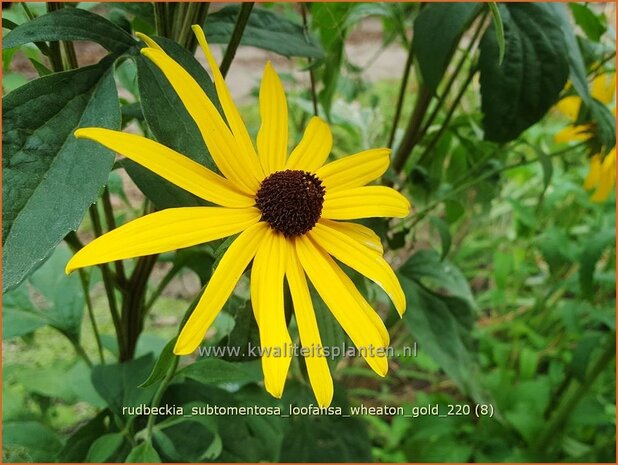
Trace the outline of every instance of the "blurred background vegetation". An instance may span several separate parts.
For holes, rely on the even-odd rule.
[[[522,11],[496,13],[485,7],[466,24],[437,81],[437,97],[432,97],[423,44],[408,54],[416,33],[430,45],[453,24],[437,26],[449,4],[422,6],[418,3],[284,4],[256,4],[240,46],[226,77],[252,135],[258,131],[257,88],[265,59],[271,59],[284,78],[292,123],[290,140],[296,141],[315,108],[332,122],[335,157],[378,146],[394,146],[394,167],[384,181],[403,185],[413,204],[413,216],[401,222],[370,221],[389,249],[388,258],[399,270],[410,303],[405,319],[399,320],[383,295],[369,283],[359,282],[387,322],[395,352],[387,378],[380,379],[359,359],[340,359],[333,374],[336,384],[334,405],[413,406],[446,405],[492,405],[495,415],[456,414],[452,416],[272,417],[222,418],[161,423],[153,441],[159,459],[174,461],[256,461],[503,462],[532,461],[615,462],[615,194],[593,202],[584,182],[589,175],[591,156],[608,150],[602,126],[598,118],[582,111],[574,117],[555,105],[524,123],[488,107],[506,105],[498,94],[483,94],[483,30],[501,48],[500,29],[506,32],[505,62],[518,60],[509,54],[509,22]],[[93,269],[84,288],[78,276],[65,277],[63,271],[71,249],[62,243],[48,260],[21,285],[3,294],[3,461],[124,461],[140,444],[144,418],[120,425],[112,403],[150,399],[150,388],[139,388],[213,268],[218,252],[214,245],[159,256],[145,289],[147,314],[132,363],[114,366],[119,351],[101,272]],[[203,361],[201,371],[171,385],[163,400],[179,405],[196,402],[224,405],[307,405],[315,402],[303,379],[302,365],[296,361],[282,401],[265,395],[255,362]],[[592,88],[596,78],[608,80],[610,90],[615,86],[615,4],[576,4],[563,8],[580,56],[585,86]],[[3,48],[3,96],[57,69],[45,52],[58,41]],[[146,195],[150,205],[165,206],[169,199],[158,197],[123,165],[117,164],[106,183],[116,225],[142,213]],[[148,3],[80,3],[77,7],[99,14],[125,31],[157,34],[157,8]],[[149,134],[140,105],[136,61],[118,60],[115,69],[124,129]],[[249,294],[241,287],[207,336],[207,344],[222,344],[237,337]],[[311,34],[312,49],[291,59],[260,34],[274,17],[293,34]],[[239,7],[210,4],[205,32],[212,42],[227,43],[239,13]],[[3,4],[3,34],[63,5],[39,3]],[[78,66],[94,64],[108,52],[92,42],[74,42]],[[89,305],[95,315],[106,365],[97,371],[89,366],[100,351],[86,310]],[[573,124],[586,124],[591,137],[565,141],[555,136]],[[190,49],[196,45],[185,31],[171,23],[166,35]],[[86,217],[78,232],[85,243],[96,235],[96,224]],[[542,88],[529,83],[530,99],[543,100]],[[613,90],[608,100],[592,95],[616,115]],[[487,115],[513,126],[492,128]],[[572,79],[558,98],[574,96]],[[417,344],[416,356],[402,356],[402,349]],[[99,218],[107,218],[104,202],[97,202]],[[334,340],[344,340],[340,330],[331,325]],[[535,74],[526,78],[543,82],[547,75]],[[132,459],[154,460],[147,453]],[[290,44],[278,37],[279,47]]]

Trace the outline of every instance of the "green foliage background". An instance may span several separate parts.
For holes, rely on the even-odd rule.
[[[615,194],[603,203],[593,203],[583,186],[589,156],[615,147],[615,115],[588,90],[595,76],[615,72],[614,8],[604,4],[344,3],[213,5],[123,3],[16,3],[3,9],[3,461],[28,462],[284,461],[481,462],[557,461],[576,462],[615,462]],[[177,359],[171,352],[178,327],[194,298],[181,290],[186,281],[205,285],[229,242],[224,241],[67,275],[62,271],[72,252],[107,230],[154,209],[201,204],[199,200],[127,159],[114,162],[113,153],[72,137],[74,128],[91,125],[138,131],[212,168],[213,164],[194,123],[160,71],[140,55],[135,31],[149,34],[195,78],[216,104],[212,81],[194,55],[196,44],[186,25],[202,22],[209,41],[224,46],[223,68],[230,83],[240,68],[232,64],[236,47],[253,46],[291,59],[313,85],[285,74],[293,141],[315,111],[330,121],[335,137],[334,158],[375,146],[392,146],[394,163],[382,182],[397,185],[413,201],[413,215],[404,221],[366,221],[381,237],[406,293],[409,309],[401,321],[379,288],[346,269],[386,322],[395,352],[387,379],[380,379],[359,359],[344,357],[331,363],[336,384],[333,405],[346,413],[355,405],[403,407],[408,415],[328,416],[156,416],[123,414],[122,407],[152,403],[190,407],[259,405],[266,407],[315,404],[302,360],[294,360],[283,399],[275,400],[263,391],[259,361],[233,357]],[[361,24],[369,19],[380,23],[379,50],[399,46],[408,56],[403,75],[370,83],[345,50]],[[207,335],[206,345],[239,348],[258,341],[245,279]],[[552,108],[560,98],[575,94],[583,101],[577,123],[593,125],[591,140],[557,145],[553,136],[570,122]],[[337,345],[347,340],[318,296],[314,298],[324,344]],[[77,41],[95,42],[107,51],[99,62],[86,66]],[[241,109],[252,135],[260,125],[254,100]],[[414,408],[436,405],[444,415],[453,404],[452,415],[411,417]],[[416,355],[404,355],[404,348],[417,346]]]

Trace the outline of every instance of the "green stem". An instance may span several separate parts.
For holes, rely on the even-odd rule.
[[[472,66],[469,73],[446,116],[440,128],[436,134],[425,148],[421,156],[419,157],[418,164],[422,164],[426,159],[442,136],[446,130],[454,113],[472,80],[477,68]]]
[[[403,138],[393,159],[392,167],[397,174],[401,173],[410,154],[418,139],[421,124],[427,111],[431,99],[431,95],[428,89],[422,84],[418,91],[418,95],[415,106],[407,127]]]
[[[152,293],[144,306],[144,316],[146,315],[159,297],[163,291],[172,280],[183,267],[174,265],[163,278],[153,293]]]
[[[154,7],[155,29],[157,35],[163,37],[169,37],[168,23],[166,11],[166,4],[163,2],[158,2],[156,1],[152,3]]]
[[[417,139],[421,140],[427,132],[443,105],[459,75],[465,63],[471,54],[476,45],[481,33],[484,29],[485,20],[488,13],[486,10],[481,18],[466,49],[462,54],[453,72],[450,76],[444,88],[444,90],[439,97],[438,100],[426,122],[420,132],[419,138]]]
[[[92,362],[83,348],[79,343],[74,340],[69,336],[65,334],[65,335],[71,342],[77,354],[82,358],[89,368],[93,368],[93,364]]]
[[[230,67],[242,38],[243,33],[254,5],[254,2],[243,2],[240,9],[233,32],[221,63],[220,68],[221,74],[225,77]]]
[[[60,43],[57,41],[49,41],[49,49],[50,53],[49,55],[50,63],[54,72],[60,72],[64,70],[62,61],[62,57],[60,47]],[[48,2],[46,7],[48,12],[56,11],[58,8],[58,4],[55,2]]]
[[[168,370],[164,378],[161,382],[152,400],[151,407],[158,407],[160,403],[164,393],[175,374],[178,364],[180,358],[179,356],[175,356],[173,361]],[[156,418],[157,416],[151,414],[148,418],[146,429],[146,441],[152,441],[152,432]]]
[[[460,185],[451,191],[445,196],[431,203],[430,204],[414,214],[414,219],[408,228],[412,228],[417,224],[431,211],[445,201],[476,184],[503,172],[523,166],[535,163],[540,161],[540,156],[529,160],[524,160],[489,171],[465,183]],[[553,158],[575,150],[582,147],[586,146],[587,142],[580,142],[580,143],[552,153],[547,155],[548,158]]]
[[[611,332],[608,336],[608,340],[604,349],[596,362],[588,372],[585,378],[570,394],[566,394],[563,401],[557,408],[556,412],[552,417],[544,430],[538,437],[533,450],[542,457],[546,456],[550,444],[559,437],[559,433],[567,422],[567,420],[577,405],[592,386],[600,374],[606,370],[607,366],[616,356],[616,332]]]
[[[308,60],[309,68],[310,86],[313,109],[314,116],[318,116],[318,104],[316,88],[315,80],[315,76],[313,68],[313,60],[309,56]],[[309,38],[309,33],[307,15],[307,10],[306,3],[302,2],[300,5],[303,24],[303,30],[305,38],[308,42]]]
[[[85,270],[79,269],[79,275],[83,290],[88,313],[91,323],[97,346],[98,353],[101,364],[105,364],[105,361],[102,344],[100,335],[96,321],[92,302],[89,291],[89,280]]]
[[[392,147],[399,122],[404,101],[411,68],[414,60],[414,49],[410,44],[404,70],[400,85],[395,113],[387,146]]]
[[[125,333],[122,326],[120,317],[114,292],[114,279],[110,270],[106,263],[99,265],[101,271],[105,290],[110,310],[118,341],[120,355],[124,354],[126,345]],[[99,237],[103,234],[101,222],[96,204],[93,204],[89,210],[91,219],[96,236]]]
[[[103,192],[102,199],[103,210],[107,226],[107,230],[110,231],[116,229],[116,225],[112,206],[110,193],[108,187],[106,186]],[[116,273],[116,278],[120,287],[123,289],[126,289],[127,281],[124,266],[122,261],[119,260],[114,262]]]

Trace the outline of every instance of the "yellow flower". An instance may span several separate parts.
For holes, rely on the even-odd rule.
[[[606,200],[613,190],[616,178],[615,168],[615,146],[603,158],[602,153],[596,153],[590,158],[589,167],[589,172],[584,182],[584,188],[593,191],[591,200],[595,202],[602,202]],[[555,134],[554,138],[557,143],[580,142],[591,140],[594,136],[594,124],[574,124],[578,117],[581,106],[581,99],[577,96],[567,96],[558,102],[556,108],[568,118],[573,124]],[[607,105],[613,103],[616,83],[616,73],[607,73],[598,76],[592,81],[591,94],[593,98]]]
[[[138,35],[148,45],[140,51],[164,73],[197,125],[208,149],[222,176],[156,142],[136,135],[100,128],[82,128],[75,132],[76,137],[93,140],[133,160],[198,197],[221,206],[174,208],[156,212],[130,222],[98,238],[76,253],[67,265],[67,273],[81,267],[168,251],[194,245],[240,233],[223,256],[195,309],[180,333],[173,352],[179,355],[190,354],[196,349],[251,261],[251,300],[260,335],[265,389],[274,396],[281,397],[293,351],[284,313],[284,278],[288,282],[310,382],[320,406],[328,406],[332,400],[333,386],[308,287],[307,277],[372,369],[382,377],[389,370],[384,349],[389,345],[389,335],[382,321],[333,258],[337,259],[380,285],[391,299],[400,315],[405,311],[405,296],[395,274],[384,258],[380,239],[372,230],[360,224],[340,221],[372,217],[405,217],[411,211],[408,200],[392,188],[365,185],[380,177],[389,165],[390,149],[371,149],[325,164],[332,146],[330,127],[317,117],[311,119],[300,142],[288,156],[288,113],[285,93],[280,80],[270,63],[266,64],[259,94],[261,125],[257,137],[256,150],[199,26],[192,27],[207,58],[227,124],[202,89],[187,72],[147,36]]]

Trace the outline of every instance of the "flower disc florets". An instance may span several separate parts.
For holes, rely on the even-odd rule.
[[[319,220],[322,210],[325,192],[322,182],[318,177],[311,173],[299,170],[286,170],[273,173],[263,180],[255,197],[257,206],[262,214],[262,220],[267,222],[272,228],[288,237],[300,236],[311,230]]]

